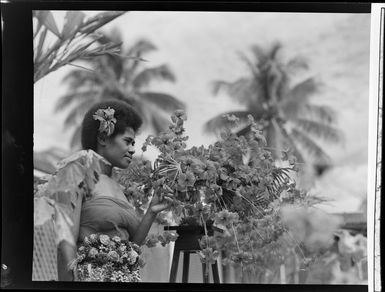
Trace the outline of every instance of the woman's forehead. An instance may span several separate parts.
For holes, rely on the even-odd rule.
[[[125,130],[125,133],[124,131],[123,136],[130,137],[135,137],[135,132],[131,127],[127,127]]]

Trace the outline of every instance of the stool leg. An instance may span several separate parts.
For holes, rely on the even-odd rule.
[[[218,266],[217,262],[214,263],[216,264],[212,264],[213,279],[214,283],[220,283],[219,275]]]
[[[182,283],[186,283],[188,282],[189,270],[190,256],[190,252],[186,251],[184,252],[183,263],[183,270],[182,279]]]
[[[175,283],[176,281],[177,272],[178,268],[179,259],[180,251],[176,245],[174,248],[172,263],[171,267],[170,274],[169,282],[171,283]]]
[[[206,264],[204,263],[202,263],[202,271],[203,279],[203,283],[209,283],[209,275],[210,274],[206,273]]]

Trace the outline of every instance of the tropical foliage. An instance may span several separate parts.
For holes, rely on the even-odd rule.
[[[221,140],[207,147],[201,146],[187,149],[186,144],[188,137],[184,135],[184,123],[186,116],[183,111],[176,111],[171,118],[172,122],[168,130],[156,136],[149,136],[141,149],[144,151],[154,146],[161,152],[153,164],[143,159],[139,159],[128,169],[117,173],[120,183],[125,186],[126,196],[142,214],[148,205],[150,193],[149,189],[163,193],[173,192],[175,196],[171,209],[172,221],[163,213],[158,215],[158,222],[165,225],[175,224],[193,226],[202,226],[204,231],[199,241],[201,249],[199,255],[202,263],[211,264],[220,258],[221,262],[224,266],[232,266],[238,271],[242,282],[263,283],[363,283],[368,279],[365,273],[366,257],[366,239],[361,236],[352,237],[344,231],[338,231],[340,220],[313,207],[323,200],[297,188],[288,173],[298,171],[296,160],[287,152],[283,150],[279,160],[286,161],[289,167],[277,167],[276,162],[268,148],[265,139],[256,122],[249,116],[251,135],[239,136],[231,132],[228,128],[221,131]],[[147,236],[146,245],[152,247],[160,243],[164,246],[168,243],[178,239],[178,234],[170,231]],[[239,122],[235,116],[226,116],[227,122],[235,124]],[[320,267],[329,267],[329,274],[321,273]],[[351,258],[353,265],[345,266]],[[337,235],[340,239],[337,244],[334,239]]]
[[[188,137],[184,135],[184,123],[186,116],[183,111],[177,111],[171,116],[172,122],[168,130],[157,136],[149,136],[141,149],[154,146],[161,152],[153,166],[145,160],[120,173],[120,182],[126,186],[127,196],[142,214],[148,202],[148,189],[165,194],[171,192],[175,195],[171,210],[174,220],[179,224],[199,225],[204,227],[205,234],[200,241],[201,249],[200,256],[203,263],[211,263],[217,259],[221,251],[226,251],[222,258],[224,264],[238,265],[246,269],[258,269],[265,270],[282,263],[287,253],[296,252],[301,253],[301,247],[286,229],[280,217],[280,208],[286,204],[296,202],[309,203],[311,197],[295,188],[295,182],[290,179],[289,172],[297,170],[296,163],[286,152],[282,152],[282,159],[286,161],[290,160],[288,167],[277,167],[270,151],[266,149],[266,141],[251,115],[249,118],[252,134],[248,136],[237,136],[228,129],[221,134],[222,139],[212,145],[186,148]],[[163,245],[178,238],[167,231],[162,235],[148,237],[147,246],[154,246],[158,239]],[[213,225],[219,232],[211,235],[207,230]],[[228,115],[227,119],[237,124],[238,118]],[[163,224],[169,224],[164,216],[161,220]],[[302,260],[307,261],[303,255]]]
[[[122,37],[120,33],[117,29],[113,29],[110,33],[104,33],[96,40],[100,45],[105,46],[110,43],[115,43],[120,50],[119,54],[111,54],[89,58],[85,56],[81,59],[93,70],[85,70],[80,68],[72,70],[64,77],[63,81],[68,84],[69,92],[60,98],[56,106],[57,111],[73,106],[65,121],[65,128],[76,127],[73,138],[70,145],[74,147],[80,142],[80,126],[79,120],[83,117],[85,112],[95,103],[107,98],[113,98],[126,101],[135,107],[139,113],[144,119],[146,125],[152,127],[155,133],[159,133],[167,125],[167,121],[164,115],[168,112],[184,108],[184,104],[173,96],[165,93],[149,90],[148,85],[155,80],[174,82],[176,80],[175,76],[169,67],[165,64],[152,67],[145,67],[144,64],[147,61],[142,58],[145,54],[155,51],[157,48],[150,41],[143,39],[136,42],[131,47],[127,48],[122,45]]]
[[[66,65],[76,66],[73,61],[86,57],[90,58],[106,54],[110,54],[118,52],[118,45],[111,43],[106,43],[101,46],[95,46],[95,42],[101,37],[95,34],[96,30],[115,19],[125,12],[104,12],[87,19],[85,13],[78,11],[67,11],[64,18],[65,20],[63,27],[60,31],[52,13],[49,11],[41,11],[33,11],[34,27],[34,82],[36,82],[48,74]]]
[[[296,57],[285,62],[281,54],[282,48],[281,44],[277,43],[266,49],[254,44],[251,49],[252,59],[243,54],[240,55],[242,60],[246,63],[249,73],[233,82],[223,81],[213,81],[213,94],[225,93],[243,106],[244,110],[233,111],[226,113],[237,116],[243,125],[236,129],[240,135],[250,132],[250,126],[247,125],[248,115],[252,115],[254,119],[263,125],[263,131],[274,157],[279,157],[280,150],[290,148],[300,162],[305,160],[304,153],[309,154],[319,162],[329,163],[329,155],[317,144],[315,138],[324,139],[329,142],[337,142],[341,140],[342,136],[340,132],[334,125],[336,118],[335,112],[329,106],[312,104],[310,98],[320,89],[320,85],[312,76],[293,85],[294,76],[301,69],[307,69],[308,65],[304,58]],[[208,121],[205,125],[205,131],[214,132],[229,125],[228,121],[221,114]]]

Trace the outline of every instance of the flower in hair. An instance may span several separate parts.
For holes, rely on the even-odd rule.
[[[114,132],[115,126],[117,120],[114,116],[115,110],[109,107],[106,109],[98,109],[93,116],[94,120],[99,120],[100,123],[99,130],[100,133],[104,133],[108,136],[109,136]]]

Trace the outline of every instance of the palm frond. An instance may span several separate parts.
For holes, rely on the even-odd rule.
[[[331,107],[327,106],[318,105],[306,104],[305,107],[306,113],[312,117],[313,117],[323,122],[328,124],[332,124],[335,123],[336,119],[336,113]]]
[[[145,69],[138,74],[134,79],[132,83],[135,88],[140,88],[149,84],[151,81],[156,80],[175,82],[176,79],[175,76],[171,70],[167,65],[161,65],[157,67],[149,68]]]
[[[70,148],[73,150],[80,150],[81,146],[81,129],[82,129],[81,125],[80,125],[76,127],[72,136],[70,144]]]
[[[170,124],[171,123],[158,112],[154,111],[151,111],[151,126],[154,130],[156,134],[160,134],[159,133],[166,130]]]
[[[290,72],[295,72],[302,69],[304,70],[309,69],[309,67],[308,63],[305,58],[301,57],[294,57],[288,61],[286,65],[286,69]]]
[[[234,127],[234,123],[233,123],[223,116],[226,115],[233,115],[239,118],[240,120],[240,124],[245,123],[248,121],[247,116],[251,113],[247,111],[231,111],[216,116],[208,121],[204,124],[204,131],[207,133],[216,133],[219,131],[229,127],[230,128]]]
[[[141,92],[137,94],[139,94],[140,98],[144,99],[147,102],[155,105],[159,108],[163,110],[168,112],[173,111],[179,109],[185,109],[185,104],[174,97],[168,94],[155,92]]]
[[[64,122],[64,126],[66,130],[72,126],[77,125],[79,120],[83,117],[86,112],[97,100],[95,99],[86,99],[73,108],[73,110],[69,113]]]
[[[100,81],[99,75],[89,71],[81,69],[74,69],[64,76],[62,80],[62,83],[67,83],[68,87],[73,91],[80,88],[84,86],[85,87],[90,85],[91,84],[98,84]]]
[[[123,40],[119,29],[115,27],[107,34],[108,33],[103,33],[99,36],[98,41],[101,45],[108,45],[115,44],[120,51],[122,48]],[[101,56],[108,59],[108,66],[110,66],[114,68],[115,75],[119,77],[122,73],[123,69],[123,57],[122,57],[118,54],[108,54],[103,56]]]
[[[142,55],[144,54],[152,51],[157,50],[157,48],[151,41],[144,39],[140,39],[128,50],[127,55],[130,56],[135,56]]]
[[[247,105],[256,103],[259,95],[258,87],[254,80],[247,78],[241,78],[233,82],[229,82],[218,80],[212,82],[212,91],[215,96],[222,91],[226,93],[230,97],[234,100],[243,105]]]
[[[270,60],[276,60],[279,52],[282,48],[282,44],[280,42],[277,42],[273,43],[269,51],[268,56]]]
[[[291,135],[293,138],[295,140],[303,146],[309,154],[313,155],[317,160],[322,161],[329,161],[331,160],[328,154],[326,154],[320,146],[316,144],[314,140],[312,140],[309,136],[298,130],[294,128],[292,131]]]
[[[128,93],[123,90],[117,83],[116,81],[111,81],[108,85],[103,87],[101,92],[100,95],[102,98],[113,99],[124,101],[132,105],[138,101],[138,97],[136,94],[132,93]]]
[[[288,96],[282,101],[285,102],[290,102],[294,100],[298,103],[306,103],[311,95],[315,94],[318,90],[320,85],[314,78],[311,77],[295,85],[291,90]]]
[[[298,118],[292,121],[299,128],[306,133],[310,135],[312,135],[319,138],[322,138],[328,141],[336,143],[341,141],[342,137],[343,137],[341,132],[337,129],[328,125],[323,124],[319,122],[302,118]]]
[[[72,92],[61,97],[59,99],[55,105],[54,112],[56,113],[66,108],[75,102],[78,102],[85,99],[96,99],[94,98],[100,94],[100,92],[99,91],[91,90],[87,90],[89,91],[85,91],[81,92],[80,91],[74,92]]]
[[[304,81],[298,84],[288,92],[288,94],[281,98],[278,102],[278,106],[284,115],[287,120],[295,119],[298,115],[302,115],[304,111],[305,106],[309,103],[309,97],[317,91],[318,86],[314,79],[315,78],[309,78]]]
[[[251,50],[254,55],[255,59],[257,62],[257,64],[261,64],[263,62],[268,59],[268,53],[265,49],[258,45],[252,45],[251,48]]]
[[[252,73],[253,77],[258,79],[260,76],[259,77],[259,72],[258,68],[244,53],[240,52],[238,52],[238,54],[241,60],[244,61]]]
[[[298,162],[302,163],[305,162],[304,158],[297,146],[295,142],[291,136],[284,127],[281,127],[281,132],[285,139],[286,144],[287,143],[291,153],[297,158]]]
[[[95,68],[94,72],[98,75],[100,80],[104,80],[106,76],[113,78],[111,79],[119,80],[124,70],[123,66],[124,60],[119,54],[105,53],[106,54],[89,57],[81,58],[92,64]]]
[[[127,59],[124,64],[125,83],[130,84],[134,78],[136,72],[140,64],[140,59],[142,55],[152,51],[157,50],[157,49],[154,44],[153,44],[149,41],[144,39],[140,39],[142,40],[137,41],[132,47],[128,49],[126,55],[130,57],[136,57],[136,59]]]

